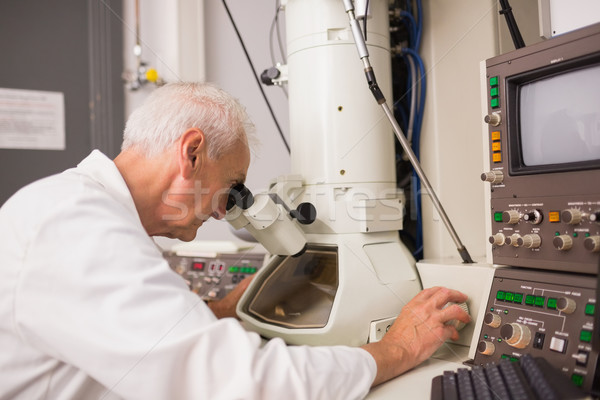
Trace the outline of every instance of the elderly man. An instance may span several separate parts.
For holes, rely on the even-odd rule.
[[[436,288],[423,291],[407,304],[384,340],[361,347],[288,347],[278,338],[263,344],[258,335],[247,331],[231,316],[244,285],[210,310],[169,267],[151,237],[159,235],[191,241],[204,220],[224,217],[227,194],[233,185],[244,182],[250,160],[247,113],[232,97],[211,85],[177,83],[158,88],[127,122],[122,150],[114,162],[95,150],[75,168],[24,187],[0,208],[0,398],[40,398],[241,399],[298,398],[349,399],[365,397],[370,387],[400,374],[428,358],[446,339],[459,337],[455,329],[444,322],[455,318],[467,323],[469,318],[458,306],[441,309],[448,301],[463,302],[467,296],[449,289]]]

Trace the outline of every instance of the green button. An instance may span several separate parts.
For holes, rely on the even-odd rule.
[[[513,302],[514,297],[514,293],[510,292],[506,292],[505,297],[505,301],[509,302]]]
[[[588,303],[585,308],[585,314],[588,315],[594,315],[595,311],[595,304],[589,303]]]
[[[497,292],[496,298],[497,300],[504,301],[505,297],[505,293],[506,292],[498,290],[500,291]]]
[[[499,91],[498,87],[492,87],[490,90],[490,96],[493,97],[497,97],[499,95]]]
[[[550,309],[556,309],[557,307],[557,299],[553,298],[549,298],[547,302],[547,308]]]
[[[571,375],[571,380],[576,386],[581,387],[583,384],[584,378],[582,375],[574,373],[574,374]]]
[[[511,356],[510,359],[511,362],[518,362],[519,360],[519,358],[517,357]]]
[[[515,303],[522,304],[523,300],[523,294],[519,293],[515,293],[514,296],[513,302]]]
[[[229,272],[232,273],[237,273],[239,271],[239,267],[235,266],[231,266],[230,268],[229,266]]]
[[[531,295],[526,295],[525,304],[528,305],[534,305],[535,301],[535,296]]]
[[[250,273],[252,274],[256,273],[257,269],[256,267],[251,267],[250,269]]]
[[[497,86],[499,81],[499,80],[498,76],[494,76],[489,79],[490,86]]]
[[[502,222],[502,214],[504,213],[500,212],[495,212],[494,215],[494,221],[497,222]]]
[[[510,356],[506,354],[502,354],[501,357],[501,359],[510,359]]]
[[[535,296],[535,301],[534,305],[537,307],[543,307],[545,302],[545,297],[541,296]]]
[[[498,108],[499,106],[499,99],[497,98],[493,98],[490,100],[490,104],[492,108]]]
[[[583,342],[591,342],[592,338],[592,331],[586,330],[581,330],[580,336],[580,340]]]

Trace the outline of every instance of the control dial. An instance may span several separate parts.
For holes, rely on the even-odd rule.
[[[539,248],[541,244],[541,237],[537,234],[527,234],[517,240],[519,246],[522,246],[528,248]]]
[[[480,341],[477,347],[477,351],[482,354],[487,355],[492,355],[495,351],[495,346],[493,342],[487,341]]]
[[[562,211],[561,214],[561,220],[566,223],[571,225],[575,225],[580,223],[582,221],[583,215],[582,211],[578,209],[572,208],[571,209],[567,209]]]
[[[600,236],[589,236],[591,237],[587,237],[584,241],[584,247],[588,250],[592,252],[596,252],[600,251]]]
[[[515,247],[519,247],[519,239],[522,237],[518,234],[516,233],[510,236],[505,239],[505,244],[514,246]]]
[[[573,242],[572,238],[568,235],[559,235],[561,236],[556,236],[553,240],[553,244],[555,248],[561,251],[566,251],[572,248]]]
[[[489,241],[492,245],[496,245],[501,246],[505,244],[506,237],[505,236],[503,233],[497,233],[489,237]]]
[[[577,304],[572,298],[562,297],[558,299],[557,304],[557,309],[562,312],[566,314],[571,314],[575,311]]]
[[[504,211],[502,214],[502,222],[510,224],[514,224],[518,223],[521,215],[520,214],[517,210],[507,210],[509,211]]]
[[[532,211],[528,212],[523,215],[523,220],[524,220],[533,224],[537,224],[541,223],[543,219],[543,215],[541,211],[536,209]]]
[[[493,114],[489,114],[484,117],[484,121],[488,124],[493,126],[497,126],[500,125],[501,121],[501,117],[500,114],[496,113],[491,113]]]
[[[496,328],[500,326],[502,320],[500,316],[500,315],[493,313],[489,312],[485,315],[484,319],[484,323],[489,326],[493,328]]]
[[[503,182],[503,175],[502,171],[494,170],[492,171],[485,172],[481,174],[481,180],[485,182],[489,182],[492,184],[498,184]]]
[[[512,346],[516,348],[522,349],[526,347],[530,343],[531,339],[531,333],[530,329],[526,326],[522,324],[518,323],[510,323],[502,326],[500,333],[507,343]]]

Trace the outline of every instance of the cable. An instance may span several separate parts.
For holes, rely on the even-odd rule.
[[[506,20],[509,31],[515,47],[517,49],[525,47],[525,44],[522,37],[513,14],[512,9],[509,4],[507,0],[498,0],[501,6],[501,10],[499,12],[500,15],[504,15]]]
[[[276,61],[274,54],[273,43],[273,34],[276,28],[277,37],[279,50],[280,50],[280,55],[282,60],[284,64],[287,63],[286,56],[283,48],[280,31],[279,22],[279,13],[281,9],[279,2],[279,0],[275,0],[276,6],[275,14],[270,28],[269,40],[269,44],[271,60],[272,64],[275,65]]]
[[[280,136],[289,154],[290,152],[290,148],[288,143],[277,120],[273,110],[267,98],[255,69],[243,40],[225,0],[223,0],[223,4],[239,40],[247,59],[247,60],[250,65],[253,75],[262,95],[271,114],[273,120],[276,126]]]
[[[272,65],[277,65],[277,62],[275,58],[273,46],[273,36],[275,29],[277,33],[278,45],[283,64],[287,63],[285,52],[283,48],[279,27],[278,18],[281,7],[279,3],[279,0],[275,0],[276,6],[275,14],[270,28],[269,39],[269,47]],[[277,85],[283,92],[286,98],[288,98],[288,93],[284,85]]]
[[[368,14],[369,4],[369,0],[366,0],[365,5],[364,15],[363,24],[363,36],[366,42],[367,38],[367,24]]]

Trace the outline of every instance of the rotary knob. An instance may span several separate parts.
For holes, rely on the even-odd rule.
[[[489,237],[489,242],[493,245],[501,246],[505,244],[506,237],[505,236],[503,233],[497,233]]]
[[[494,170],[492,171],[485,172],[481,174],[481,180],[485,182],[489,182],[492,184],[498,184],[503,182],[503,175],[502,171]]]
[[[589,220],[592,222],[600,222],[600,211],[595,211],[589,215]]]
[[[500,334],[510,346],[521,349],[527,347],[531,340],[531,333],[530,329],[526,326],[522,324],[518,323],[512,323],[506,324],[501,328]]]
[[[488,355],[492,355],[495,351],[495,346],[493,342],[487,341],[480,341],[478,345],[477,350],[480,354]]]
[[[573,209],[567,209],[562,211],[561,214],[561,220],[566,223],[571,225],[575,225],[580,223],[582,220],[583,214],[581,210],[572,208]]]
[[[527,234],[517,240],[519,246],[522,246],[528,248],[539,248],[541,244],[541,237],[537,234]]]
[[[489,326],[493,328],[496,328],[500,326],[502,320],[500,316],[500,315],[489,312],[485,315],[484,319],[484,323]]]
[[[600,251],[600,236],[589,236],[591,237],[587,237],[584,241],[584,247],[588,250],[592,252],[596,252]]]
[[[559,235],[561,236],[556,236],[553,240],[553,244],[555,248],[561,251],[566,251],[572,248],[573,242],[572,238],[568,235]]]
[[[518,211],[514,210],[507,210],[509,211],[504,211],[502,214],[502,222],[510,224],[517,224],[520,218],[520,214]]]
[[[557,309],[562,312],[566,314],[572,314],[575,310],[577,306],[576,302],[573,299],[565,297],[562,297],[558,299],[557,304]]]
[[[543,219],[543,214],[538,210],[534,210],[529,212],[528,212],[523,215],[523,220],[524,220],[531,223],[536,225],[541,223]]]
[[[484,121],[488,124],[493,126],[497,126],[500,125],[501,121],[501,117],[500,114],[496,113],[491,113],[493,114],[489,114],[484,117]]]
[[[522,237],[518,234],[516,233],[510,236],[505,239],[505,244],[514,246],[515,247],[519,247],[519,239]]]

